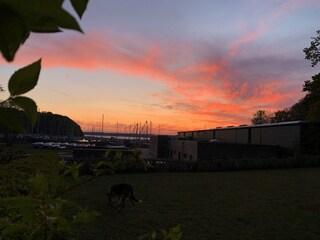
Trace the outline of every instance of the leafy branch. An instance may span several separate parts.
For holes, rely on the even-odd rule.
[[[75,18],[62,7],[65,0],[53,0],[49,1],[45,0],[0,0],[0,51],[7,62],[12,62],[19,48],[28,38],[31,32],[42,33],[53,33],[63,31],[60,29],[72,29],[82,33],[83,31]],[[7,99],[0,102],[0,123],[17,132],[23,133],[26,131],[17,117],[16,111],[11,109],[23,110],[34,126],[37,114],[37,105],[32,99],[21,95],[26,93],[33,89],[37,84],[41,68],[41,58],[39,60],[31,64],[16,71],[11,77],[8,82],[8,89],[11,96]],[[88,4],[88,0],[70,0],[73,7],[79,18],[81,18]],[[0,91],[3,91],[2,85]]]

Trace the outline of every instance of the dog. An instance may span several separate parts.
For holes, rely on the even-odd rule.
[[[112,186],[109,193],[106,193],[108,197],[109,203],[112,206],[120,208],[118,209],[123,209],[125,205],[125,201],[128,197],[132,205],[134,205],[134,202],[141,203],[142,203],[142,201],[135,198],[133,192],[133,187],[129,184],[125,183],[121,183]],[[114,198],[117,197],[118,199],[118,204],[114,204]]]

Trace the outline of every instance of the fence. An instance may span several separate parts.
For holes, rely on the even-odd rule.
[[[145,160],[152,166],[150,171],[157,172],[170,172],[207,171],[217,171],[234,170],[257,169],[269,169],[286,168],[309,167],[320,167],[320,156],[291,156],[293,157],[279,158],[223,158],[213,159],[209,161],[176,161],[168,159],[151,159]]]

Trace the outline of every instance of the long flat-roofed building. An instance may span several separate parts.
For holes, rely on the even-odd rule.
[[[304,121],[293,121],[289,122],[285,122],[268,124],[253,125],[249,126],[245,125],[236,126],[231,126],[223,128],[219,127],[214,129],[178,132],[178,138],[183,139],[191,139],[199,141],[204,140],[210,140],[215,139],[224,143],[256,144],[265,145],[277,145],[282,147],[291,149],[295,146],[300,143],[303,129],[307,123]]]
[[[273,152],[277,152],[281,149],[287,150],[291,150],[300,145],[304,130],[308,123],[304,121],[292,121],[288,122],[254,125],[246,125],[222,127],[204,130],[186,131],[178,132],[177,137],[154,136],[151,140],[150,150],[156,158],[157,157],[186,161],[191,160],[207,160],[213,157],[245,155],[252,155],[268,151]]]

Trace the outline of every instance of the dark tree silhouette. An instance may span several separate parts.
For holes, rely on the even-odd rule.
[[[311,61],[311,66],[314,67],[320,60],[320,30],[318,30],[317,32],[316,30],[317,36],[311,38],[312,40],[310,44],[310,47],[304,49],[305,57],[306,59]]]
[[[307,120],[320,122],[320,73],[317,74],[313,76],[312,75],[312,80],[309,80],[305,81],[305,83],[303,87],[303,91],[307,92],[305,98],[308,108]],[[317,31],[317,35],[316,37],[312,37],[312,40],[310,44],[310,47],[304,49],[305,57],[307,59],[311,61],[311,66],[313,67],[319,63],[320,59],[320,30]]]
[[[263,110],[258,110],[253,116],[251,119],[251,123],[254,125],[262,124],[271,123],[272,116],[271,118],[271,116],[267,111]]]
[[[66,116],[50,113],[52,112],[38,112],[38,115],[36,123],[33,127],[23,111],[18,111],[20,110],[13,108],[8,109],[13,111],[28,133],[38,134],[52,136],[57,136],[78,137],[82,137],[83,133],[80,126],[75,122]],[[3,133],[5,137],[10,133],[14,133],[14,131],[5,126],[0,124],[0,133]]]

